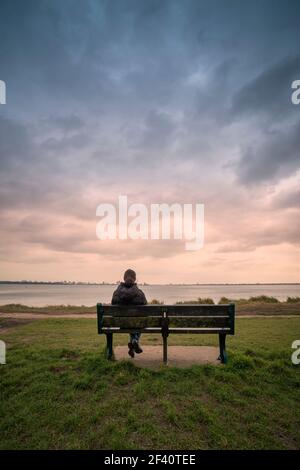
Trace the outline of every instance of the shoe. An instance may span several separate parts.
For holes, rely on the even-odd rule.
[[[128,345],[128,353],[131,358],[134,358],[134,348],[133,343],[129,342]]]
[[[136,341],[135,340],[132,344],[133,348],[135,353],[139,354],[143,352],[142,348],[140,347],[138,342]]]

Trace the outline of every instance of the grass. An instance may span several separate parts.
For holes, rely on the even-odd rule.
[[[96,321],[92,319],[52,319],[40,320],[8,329],[1,336],[7,343],[7,364],[1,366],[0,449],[300,449],[300,410],[299,403],[300,381],[300,366],[293,366],[290,361],[292,340],[300,339],[300,318],[237,318],[236,335],[228,338],[229,363],[225,366],[204,365],[181,369],[172,368],[157,370],[139,369],[129,362],[109,362],[104,357],[104,337],[96,335]],[[205,345],[217,345],[217,337],[208,335],[170,335],[168,344]],[[161,338],[155,335],[143,335],[143,344],[161,344]],[[127,335],[115,335],[115,344],[127,344]]]
[[[262,296],[252,297],[248,299],[230,299],[226,297],[222,297],[218,303],[235,303],[236,307],[236,315],[300,315],[300,297],[288,297],[286,301],[279,301],[277,298],[263,295]],[[83,305],[82,306],[66,305],[52,305],[40,307],[33,307],[21,304],[7,304],[5,305],[0,305],[0,313],[15,313],[56,314],[94,314],[96,311],[96,306],[92,306],[88,307]],[[178,301],[177,304],[215,304],[212,298],[199,298],[194,300],[182,301]],[[153,298],[149,303],[156,305],[163,305],[163,302]]]
[[[60,314],[58,313],[64,314],[69,313],[74,314],[95,313],[96,311],[96,306],[89,307],[82,305],[83,306],[67,305],[52,305],[41,307],[37,307],[29,306],[21,304],[7,304],[0,306],[0,312],[9,313],[34,313],[53,314],[51,313]]]

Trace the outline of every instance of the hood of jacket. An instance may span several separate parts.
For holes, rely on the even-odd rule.
[[[129,285],[123,282],[122,282],[115,291],[113,295],[112,304],[129,304],[131,303],[136,304],[140,304],[142,305],[147,303],[144,293],[139,289],[136,283]]]

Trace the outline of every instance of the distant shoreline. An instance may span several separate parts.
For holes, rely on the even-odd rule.
[[[300,316],[300,297],[289,298],[285,301],[280,301],[273,297],[263,296],[253,297],[247,299],[233,299],[221,298],[219,302],[215,302],[210,298],[200,298],[196,300],[174,302],[173,304],[166,304],[153,299],[148,304],[164,305],[170,307],[176,303],[181,304],[207,304],[228,303],[233,302],[236,306],[236,312],[237,316],[244,316],[248,317],[257,316],[269,316],[273,317],[284,316]],[[96,316],[96,305],[91,306],[79,305],[46,305],[37,307],[16,303],[0,305],[0,319],[9,316],[24,318],[43,318],[41,315],[59,317],[75,315],[75,318],[83,317],[88,319],[89,315]]]
[[[289,285],[293,285],[297,286],[300,285],[300,282],[274,282],[264,283],[260,282],[252,283],[192,283],[175,283],[159,284],[143,283],[143,282],[138,285],[145,286],[260,286],[267,286],[274,285],[272,286]],[[0,281],[0,285],[48,285],[77,286],[114,286],[118,284],[118,282],[113,283],[105,282],[86,282],[64,281],[13,281],[3,280],[5,281]]]

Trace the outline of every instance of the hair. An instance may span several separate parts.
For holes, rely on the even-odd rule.
[[[136,279],[136,275],[135,271],[131,269],[127,269],[124,274],[123,278],[126,285],[133,285],[135,283]]]

